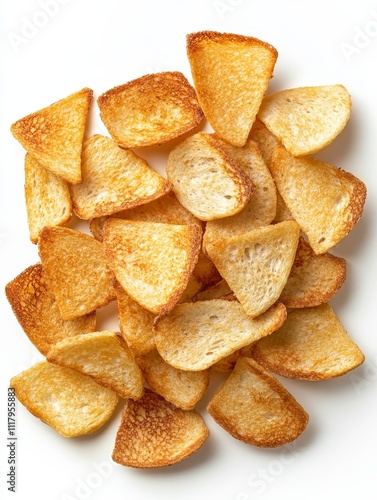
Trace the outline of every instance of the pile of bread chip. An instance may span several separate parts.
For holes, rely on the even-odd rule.
[[[32,413],[67,438],[93,432],[110,419],[120,399],[124,407],[111,458],[124,466],[149,468],[170,465],[196,452],[210,435],[202,415],[194,408],[205,394],[212,372],[223,373],[224,383],[206,406],[213,419],[235,438],[260,447],[276,447],[295,440],[307,427],[308,414],[273,374],[296,379],[317,381],[343,375],[363,363],[364,354],[348,335],[329,303],[346,279],[346,260],[328,252],[352,230],[362,214],[366,193],[365,184],[352,174],[311,156],[331,143],[345,127],[351,112],[351,96],[341,84],[295,88],[267,93],[278,55],[274,47],[253,37],[207,31],[187,35],[187,53],[192,73],[193,85],[178,71],[149,74],[103,93],[97,99],[100,115],[109,135],[85,136],[93,91],[87,87],[12,124],[11,131],[25,149],[25,195],[31,242],[38,245],[40,259],[6,285],[7,298],[24,332],[46,359],[12,378],[11,384],[19,401]],[[138,150],[172,141],[164,176],[138,155]],[[120,331],[96,331],[96,310],[116,300]],[[88,233],[66,227],[73,214],[88,223]],[[208,123],[212,132],[202,130]]]

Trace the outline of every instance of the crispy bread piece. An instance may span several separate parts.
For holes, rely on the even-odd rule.
[[[202,229],[198,224],[186,225],[178,225],[138,221],[132,221],[109,218],[104,225],[103,241],[105,249],[108,266],[113,270],[118,281],[127,293],[142,306],[157,315],[166,314],[174,307],[185,289],[197,262],[201,244]]]
[[[116,298],[113,275],[106,265],[105,253],[102,244],[89,235],[80,232],[72,229],[60,227],[47,227],[42,230],[38,243],[39,253],[43,266],[45,278],[56,299],[62,318],[68,320],[87,314],[107,304]]]
[[[342,85],[333,85],[304,87],[287,89],[272,93],[264,98],[258,113],[258,117],[281,142],[292,155],[297,156],[312,154],[319,151],[330,144],[344,128],[350,116],[351,110],[351,98],[346,88]]]
[[[24,169],[25,175],[25,198],[30,239],[33,243],[37,243],[39,235],[42,229],[47,226],[63,225],[70,220],[72,213],[72,206],[69,188],[65,181],[46,169],[37,162],[28,152],[25,157]]]
[[[70,368],[62,367],[46,361],[42,361],[12,378],[9,385],[15,389],[16,397],[31,413],[65,437],[76,437],[94,432],[106,423],[111,417],[118,403],[118,396],[112,391],[99,385],[90,377]]]
[[[336,294],[343,284],[346,279],[347,274],[346,259],[328,253],[317,255],[306,241],[301,235],[295,259],[287,282],[279,298],[286,306],[291,308],[312,307],[327,302]]]
[[[51,348],[46,357],[48,361],[63,366],[74,369],[91,377],[100,385],[109,388],[123,398],[141,399],[144,389],[144,379],[141,371],[131,351],[122,337],[117,333],[106,331],[99,331],[73,337],[60,341]]]
[[[294,158],[284,147],[278,147],[274,153],[270,168],[277,187],[284,201],[292,215],[308,238],[310,245],[318,255],[326,252],[333,247],[348,234],[361,217],[363,210],[367,192],[365,184],[352,174],[334,166],[311,157]]]
[[[250,178],[219,146],[214,136],[204,132],[200,132],[187,138],[172,149],[169,155],[166,167],[167,176],[173,185],[173,189],[180,203],[200,220],[206,221],[232,215],[241,211],[248,202],[254,188]]]
[[[302,407],[277,379],[266,371],[253,360],[245,357],[239,357],[233,371],[222,387],[212,398],[207,408],[215,421],[234,437],[246,443],[262,447],[277,447],[295,440],[306,428],[308,421],[308,415]]]
[[[255,141],[258,145],[263,158],[266,165],[269,167],[273,153],[276,148],[281,145],[281,143],[274,134],[272,134],[266,126],[257,118],[254,123],[250,131],[249,140]]]
[[[5,286],[5,290],[7,298],[18,321],[24,331],[30,340],[44,356],[53,345],[62,339],[94,331],[96,327],[96,313],[94,312],[88,314],[72,320],[63,320],[60,313],[54,294],[49,288],[45,279],[44,272],[41,264],[38,263],[27,268]]]
[[[210,221],[206,224],[206,233],[210,240],[217,238],[223,239],[236,234],[247,232],[256,227],[267,225],[271,223],[274,219],[276,214],[276,188],[272,177],[264,161],[258,146],[254,141],[248,141],[241,149],[230,145],[219,139],[217,139],[219,145],[237,164],[250,178],[255,187],[250,200],[246,206],[239,212],[235,215],[216,220]]]
[[[242,305],[247,315],[254,318],[268,309],[279,297],[286,283],[293,264],[297,248],[300,230],[298,224],[294,221],[285,221],[278,224],[259,227],[248,232],[233,236],[225,240],[221,240],[205,238],[205,245],[206,251],[227,283]]]
[[[194,301],[209,300],[223,297],[233,292],[231,290],[227,283],[224,279],[220,279],[217,283],[205,289],[194,297]]]
[[[235,146],[243,146],[245,143],[271,78],[278,54],[275,48],[268,44],[255,38],[234,34],[209,31],[202,31],[187,35],[187,52],[193,79],[199,102],[211,126],[220,137]]]
[[[79,218],[88,220],[97,217],[104,216],[149,202],[167,193],[173,187],[166,179],[150,168],[146,161],[138,156],[133,151],[120,148],[112,139],[101,135],[94,135],[83,144],[82,161],[82,183],[71,187],[71,194],[74,211]]]
[[[296,309],[289,312],[287,320],[282,327],[271,335],[269,339],[254,343],[251,349],[251,355],[254,359],[268,370],[289,378],[316,381],[340,376],[362,364],[365,358],[361,350],[350,338],[329,304],[328,303],[311,308]]]
[[[154,200],[139,206],[112,214],[111,217],[129,220],[142,220],[150,222],[158,222],[172,224],[203,224],[194,215],[181,205],[173,191],[169,191],[168,193]],[[103,225],[107,219],[107,216],[91,219],[89,224],[90,230],[94,237],[100,241],[103,239]]]
[[[192,372],[177,369],[165,362],[156,349],[138,358],[137,361],[149,386],[157,393],[176,406],[185,410],[193,410],[202,397],[209,383],[209,371],[207,370]]]
[[[15,122],[11,127],[11,131],[14,136],[29,153],[45,168],[68,182],[74,184],[81,182],[81,154],[88,112],[93,96],[93,91],[87,87],[60,100]]]
[[[172,465],[191,455],[200,448],[209,436],[209,432],[200,414],[193,410],[189,411],[183,410],[166,401],[163,397],[146,388],[143,398],[138,401],[127,400],[123,411],[122,418],[117,434],[112,455],[113,460],[121,465],[138,468],[154,468]]]
[[[121,333],[135,357],[141,356],[151,351],[155,348],[155,344],[153,332],[153,325],[156,315],[143,307],[131,297],[128,294],[119,283],[116,283],[118,318]]]
[[[284,304],[278,303],[273,306],[264,314],[253,320],[247,316],[239,302],[234,300],[215,299],[207,301],[200,301],[193,303],[178,304],[169,315],[157,319],[154,327],[156,347],[161,356],[166,362],[179,369],[190,371],[196,371],[205,370],[218,361],[241,348],[274,331],[282,325],[286,317],[286,310]]]
[[[146,75],[107,91],[97,98],[101,118],[110,134],[119,145],[126,148],[149,146],[162,143],[177,137],[191,130],[203,121],[204,115],[198,103],[195,91],[183,74],[176,72],[164,72]]]

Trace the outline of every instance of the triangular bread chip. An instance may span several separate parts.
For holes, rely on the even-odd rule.
[[[113,391],[99,385],[90,377],[70,368],[62,367],[46,361],[42,361],[12,378],[10,382],[10,387],[14,388],[17,399],[35,416],[65,437],[75,437],[92,433],[104,425],[111,417],[117,405],[119,398]]]
[[[53,292],[63,319],[72,319],[86,314],[106,305],[116,298],[113,275],[106,265],[106,260],[103,245],[91,236],[72,229],[60,227],[46,227],[41,233],[38,244],[39,252],[48,286]]]
[[[235,215],[216,220],[210,221],[206,224],[206,232],[208,237],[212,240],[215,238],[225,238],[239,233],[246,232],[257,227],[267,225],[271,223],[275,217],[276,213],[276,188],[272,177],[264,161],[256,142],[249,141],[241,148],[234,147],[217,138],[219,147],[224,149],[227,155],[231,157],[250,178],[255,188],[249,201],[245,207]]]
[[[292,215],[308,238],[310,245],[317,254],[325,253],[347,235],[358,221],[362,214],[366,197],[366,187],[364,183],[352,174],[327,163],[318,160],[311,156],[295,158],[283,147],[279,147],[274,153],[270,168],[277,187],[284,201]]]
[[[271,78],[278,54],[275,48],[268,44],[255,38],[240,35],[210,31],[202,31],[187,35],[187,52],[193,79],[199,102],[207,119],[214,130],[220,137],[235,146],[244,146]]]
[[[91,377],[100,385],[109,388],[123,398],[139,399],[143,396],[144,384],[144,379],[141,371],[132,353],[123,338],[117,333],[106,331],[99,331],[62,340],[52,347],[46,356],[48,361],[63,366],[74,369]]]
[[[171,185],[166,179],[150,168],[146,161],[137,155],[133,151],[120,148],[112,139],[101,135],[94,135],[83,144],[82,161],[82,183],[70,187],[74,211],[78,217],[86,220],[97,217],[109,215],[116,212],[146,203],[165,194],[171,189]]]
[[[275,92],[265,97],[259,110],[258,117],[277,138],[281,141],[284,146],[292,155],[297,156],[312,154],[321,150],[330,144],[344,128],[350,116],[351,110],[351,98],[344,85],[333,85],[293,88]]]
[[[37,162],[30,154],[26,154],[24,167],[25,175],[25,198],[30,239],[33,243],[37,243],[39,235],[42,229],[47,226],[63,225],[71,219],[72,211],[72,204],[68,185],[65,181],[46,169]]]
[[[178,369],[193,371],[205,370],[221,359],[241,348],[274,331],[281,326],[286,317],[286,310],[284,305],[280,303],[273,306],[263,315],[253,320],[247,316],[239,302],[234,300],[213,299],[213,300],[179,304],[166,316],[157,319],[154,328],[156,346],[159,353],[165,361]]]
[[[219,146],[213,135],[204,132],[200,132],[185,139],[172,149],[169,155],[166,167],[167,176],[173,185],[173,189],[180,203],[200,220],[206,221],[232,215],[241,211],[248,202],[254,188],[251,180],[234,161]]]
[[[271,448],[284,445],[296,439],[306,428],[308,421],[308,414],[296,400],[275,377],[271,375],[253,360],[245,357],[239,357],[233,371],[222,387],[212,398],[207,408],[216,422],[235,438],[252,445]]]
[[[172,309],[185,289],[197,262],[201,244],[202,229],[198,224],[186,225],[177,225],[139,221],[131,221],[109,218],[104,225],[103,241],[106,253],[108,266],[113,270],[118,281],[127,293],[142,306],[155,314],[165,314]]]
[[[182,135],[200,124],[204,118],[203,113],[199,106],[195,91],[183,74],[179,72],[163,72],[146,75],[107,91],[97,98],[101,118],[110,134],[119,145],[125,148],[142,147],[160,144]]]
[[[209,238],[205,238],[205,250],[244,308],[247,315],[253,318],[267,310],[279,297],[286,283],[293,264],[297,248],[300,230],[298,224],[294,221],[285,221],[278,224],[260,227],[245,233],[233,236],[227,239],[211,241]]]
[[[252,345],[251,356],[268,370],[289,378],[308,380],[322,380],[343,375],[363,363],[365,357],[361,350],[350,338],[329,304],[327,303],[316,307],[299,309],[290,311],[286,321],[280,329],[272,334],[269,338],[263,339]]]
[[[7,298],[18,321],[24,331],[30,340],[42,354],[46,355],[50,348],[59,341],[67,337],[71,337],[90,332],[95,331],[96,325],[96,316],[95,312],[67,321],[62,319],[55,297],[46,282],[42,265],[38,263],[27,268],[5,286],[5,290]]]
[[[138,468],[154,468],[172,465],[191,455],[199,449],[209,436],[209,432],[200,414],[193,410],[189,411],[183,410],[166,401],[163,397],[146,388],[143,398],[138,401],[126,400],[120,425],[118,430],[112,455],[112,459],[121,465]]]
[[[201,399],[209,383],[209,371],[207,370],[192,372],[177,369],[164,361],[156,349],[137,359],[139,365],[149,386],[156,392],[161,395],[168,401],[176,406],[185,410],[192,410]]]
[[[266,166],[269,167],[273,153],[276,148],[281,145],[280,141],[272,134],[264,124],[257,118],[254,123],[250,132],[249,140],[255,141],[258,145]]]
[[[344,258],[338,257],[327,252],[318,256],[301,235],[295,259],[287,282],[279,298],[286,306],[292,308],[313,307],[329,301],[334,296],[344,283],[347,275],[346,262]]]
[[[11,131],[14,136],[29,153],[45,168],[68,182],[74,184],[81,182],[81,154],[88,112],[93,95],[93,91],[87,87],[47,107],[33,113],[15,122],[11,127]]]
[[[136,357],[141,356],[151,351],[155,348],[155,344],[153,332],[153,324],[156,315],[143,307],[131,297],[127,293],[117,281],[115,286],[117,295],[118,320],[121,334]]]

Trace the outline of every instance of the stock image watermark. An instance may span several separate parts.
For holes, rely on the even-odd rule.
[[[39,0],[37,3],[37,7],[33,13],[27,16],[25,15],[21,17],[19,30],[7,33],[7,38],[15,53],[18,53],[34,39],[49,23],[60,11],[62,6],[64,6],[71,2],[71,0]]]
[[[220,19],[224,19],[227,15],[233,12],[238,6],[242,4],[246,0],[212,0],[212,5],[217,14]]]
[[[265,467],[260,467],[250,474],[247,478],[248,491],[241,491],[236,495],[235,500],[252,500],[265,493],[270,485],[278,480],[278,478],[282,476],[288,467],[296,461],[305,448],[296,441],[284,446],[280,451],[277,457],[269,462]]]
[[[6,443],[7,451],[7,461],[6,482],[8,491],[16,492],[17,486],[17,447],[16,424],[16,400],[15,393],[13,388],[8,388],[7,397],[7,445]]]
[[[372,41],[377,38],[377,7],[376,10],[372,10],[369,15],[364,24],[360,25],[356,25],[353,30],[353,35],[349,41],[340,43],[340,48],[346,60],[350,63],[354,58],[354,57],[360,54],[365,48],[369,46]]]
[[[72,492],[68,493],[62,493],[60,496],[60,500],[85,500],[90,499],[94,491],[100,488],[103,484],[113,473],[113,465],[108,461],[103,461],[99,463],[94,462],[92,465],[93,469],[85,478],[76,478],[74,487]]]

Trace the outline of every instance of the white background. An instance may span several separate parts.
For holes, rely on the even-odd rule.
[[[0,216],[1,288],[24,269],[38,260],[37,249],[29,240],[23,194],[23,151],[8,129],[15,120],[87,86],[93,89],[96,97],[107,89],[147,73],[166,70],[180,70],[191,80],[185,45],[185,34],[204,29],[232,32],[258,37],[276,46],[279,56],[270,90],[297,86],[343,83],[352,95],[353,111],[347,127],[331,146],[316,156],[355,174],[367,184],[368,196],[363,217],[351,233],[334,251],[348,261],[348,281],[331,303],[345,327],[366,355],[365,363],[353,372],[338,379],[322,382],[282,381],[310,415],[309,427],[293,445],[273,450],[258,449],[237,441],[216,425],[205,411],[213,386],[198,407],[211,431],[211,437],[196,454],[177,465],[159,470],[138,470],[119,466],[111,461],[112,448],[121,413],[121,405],[107,425],[94,435],[69,440],[61,436],[27,412],[21,404],[17,404],[17,493],[7,493],[7,388],[11,377],[42,358],[29,341],[14,318],[4,294],[0,293],[0,356],[1,376],[0,399],[0,498],[64,500],[81,499],[148,499],[213,500],[288,499],[294,500],[376,498],[377,397],[376,278],[377,233],[376,229],[377,101],[376,97],[377,27],[377,2],[365,0],[270,0],[198,0],[182,1],[50,0],[49,9],[39,0],[6,0],[1,3],[1,79]],[[106,133],[94,105],[90,131]],[[151,154],[151,166],[161,168],[161,156]],[[102,312],[102,324],[110,321],[114,308]]]

